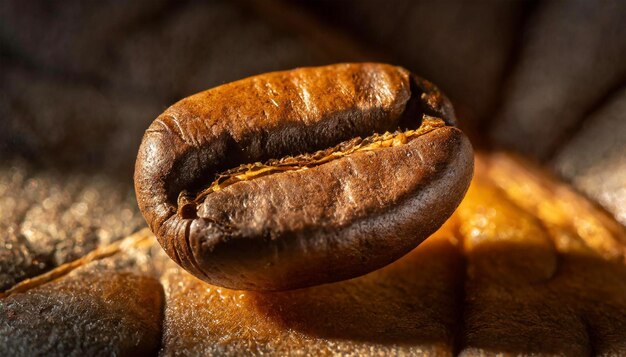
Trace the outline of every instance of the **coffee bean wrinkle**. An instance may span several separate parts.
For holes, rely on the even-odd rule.
[[[377,63],[343,64],[270,73],[223,85],[185,98],[166,110],[147,130],[138,154],[135,175],[135,186],[141,211],[168,255],[193,274],[210,283],[237,289],[284,290],[340,280],[360,275],[389,263],[412,249],[443,223],[459,203],[469,184],[473,164],[472,149],[466,137],[455,126],[454,112],[448,100],[433,85],[401,68]]]

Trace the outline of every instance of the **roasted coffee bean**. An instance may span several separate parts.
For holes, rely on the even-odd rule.
[[[410,251],[436,230],[452,213],[464,196],[472,176],[473,158],[471,145],[463,133],[454,126],[454,114],[450,103],[436,87],[401,68],[382,64],[341,64],[264,74],[220,86],[183,99],[168,109],[155,120],[145,133],[136,162],[135,185],[139,206],[151,228],[170,257],[195,276],[212,284],[238,289],[261,290],[281,290],[304,287],[356,277],[386,265]]]

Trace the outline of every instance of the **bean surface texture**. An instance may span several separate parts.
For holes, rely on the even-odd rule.
[[[435,86],[402,68],[382,64],[365,63],[333,65],[264,74],[220,86],[188,97],[171,106],[153,122],[144,135],[135,167],[135,187],[140,208],[150,227],[169,256],[192,274],[209,283],[235,289],[260,290],[287,290],[352,278],[385,266],[413,249],[445,222],[463,198],[472,176],[473,152],[467,137],[457,128],[451,104]]]

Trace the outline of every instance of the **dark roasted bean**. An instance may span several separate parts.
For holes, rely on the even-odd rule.
[[[465,194],[472,176],[473,160],[471,145],[463,133],[454,126],[454,114],[448,100],[431,84],[398,67],[380,64],[342,64],[265,74],[220,86],[181,100],[158,117],[147,130],[138,154],[135,175],[135,186],[140,209],[168,255],[191,273],[210,283],[236,289],[281,290],[308,286],[351,278],[377,269],[397,259],[415,247],[438,228],[452,213]]]

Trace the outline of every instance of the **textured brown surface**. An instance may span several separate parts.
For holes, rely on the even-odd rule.
[[[284,355],[289,354],[318,355],[346,354],[351,355],[393,355],[397,354],[420,355],[451,355],[454,349],[454,336],[461,307],[459,299],[462,289],[462,259],[456,247],[456,240],[449,230],[444,228],[406,256],[383,269],[359,278],[343,282],[281,293],[259,293],[230,290],[205,284],[171,263],[162,278],[167,300],[165,314],[163,344],[163,355],[238,355],[244,351],[256,354]],[[435,278],[423,279],[415,274]]]
[[[0,300],[0,353],[14,355],[32,355],[33,350],[49,354],[131,353],[139,347],[165,355],[187,355],[261,353],[280,355],[292,353],[327,354],[335,353],[433,355],[441,356],[530,355],[621,355],[626,353],[626,233],[621,225],[569,188],[527,162],[503,153],[478,155],[475,178],[458,212],[436,233],[404,258],[376,272],[351,280],[288,292],[268,293],[236,291],[209,285],[194,277],[164,256],[154,238],[147,239],[144,232],[123,240],[121,248],[111,255],[82,265],[56,280],[30,285]],[[163,316],[153,309],[161,302],[159,280],[163,290]],[[155,339],[155,323],[162,328],[161,341]]]
[[[594,13],[623,2],[602,1],[589,10],[585,1],[490,3],[413,1],[389,3],[341,1],[347,11],[328,11],[350,28],[343,32],[324,31],[323,50],[311,47],[312,39],[288,26],[316,23],[271,16],[260,17],[246,5],[234,2],[112,1],[51,3],[47,1],[0,0],[0,160],[3,190],[0,196],[0,274],[6,286],[56,267],[56,263],[43,267],[20,232],[22,213],[32,205],[39,237],[47,229],[45,241],[59,248],[58,256],[73,259],[125,233],[126,209],[135,205],[129,195],[134,160],[141,135],[150,121],[170,103],[194,92],[249,75],[299,66],[354,60],[351,56],[328,59],[326,50],[343,56],[350,52],[333,40],[348,33],[367,50],[387,56],[385,60],[419,72],[451,94],[461,121],[467,125],[471,112],[494,111],[488,104],[513,106],[517,97],[526,101],[516,107],[527,113],[551,95],[508,94],[508,104],[496,99],[505,92],[498,77],[516,73],[514,82],[553,87],[556,94],[566,91],[574,106],[587,112],[573,114],[590,125],[575,120],[573,140],[566,134],[554,164],[569,181],[614,212],[624,205],[612,183],[619,182],[619,152],[624,152],[623,115],[617,103],[621,93],[590,92],[598,100],[594,103],[581,92],[607,78],[606,72],[624,60],[611,55],[626,38],[615,31],[623,21],[599,37]],[[472,252],[472,264],[464,266],[465,255],[454,240],[425,241],[415,253],[417,269],[399,270],[403,281],[413,279],[416,295],[380,311],[395,311],[390,317],[364,307],[344,320],[334,315],[365,304],[381,288],[348,292],[348,304],[335,304],[330,292],[311,299],[296,296],[293,301],[309,308],[303,312],[280,297],[264,303],[266,314],[235,310],[188,309],[212,303],[210,288],[175,266],[163,279],[166,291],[171,291],[163,332],[163,354],[224,350],[245,354],[236,347],[255,345],[266,351],[281,344],[257,338],[254,324],[238,324],[243,315],[274,323],[275,337],[298,333],[307,340],[373,355],[375,351],[411,350],[413,355],[520,355],[579,354],[625,356],[624,267],[615,238],[624,236],[593,205],[520,162],[497,159],[481,192],[497,192],[481,206],[489,214],[491,204],[509,212],[527,211],[524,225],[542,227],[561,248],[548,250],[542,230],[533,229],[538,237],[518,235],[518,243],[490,249],[495,244],[487,243]],[[81,326],[99,326],[139,326],[143,316],[121,308],[104,312],[96,307],[77,310],[54,304],[55,309],[72,315],[71,324],[56,319],[55,336],[65,336],[64,350],[86,355]],[[11,311],[30,312],[21,325],[14,323],[0,345],[21,348],[1,355],[25,355],[37,333],[48,338],[52,325],[38,316],[52,316],[29,304],[26,310],[12,304]],[[489,229],[521,232],[519,221],[473,214],[479,232]],[[129,344],[109,330],[102,351],[123,351]],[[43,201],[30,199],[31,193],[54,196],[53,202],[64,202],[45,209],[50,220],[41,215]],[[100,278],[97,274],[80,274],[81,286],[113,286]],[[565,104],[543,119],[556,122],[573,116]],[[71,203],[78,197],[76,180],[89,199],[81,199],[93,214],[82,215],[83,206]],[[76,290],[76,301],[103,301],[82,288]],[[101,240],[77,223],[92,220],[111,222],[93,227]],[[235,333],[221,336],[207,326],[231,324]],[[537,141],[515,129],[514,136],[521,147]],[[578,64],[595,52],[607,66]],[[554,252],[557,258],[555,282],[535,282],[553,270]],[[572,87],[559,85],[588,76],[598,70],[598,77]],[[528,268],[530,277],[516,286],[506,281],[506,272],[523,279]],[[489,182],[497,179],[507,195],[515,204],[503,202],[503,194]],[[523,260],[526,239],[541,248],[528,251],[530,262]],[[6,186],[15,171],[24,172],[27,178]],[[545,6],[553,7],[539,22],[534,15]],[[313,319],[316,327],[306,328],[301,316]],[[541,82],[521,79],[535,74],[539,68]],[[237,341],[237,334],[246,332],[251,340]],[[11,343],[11,336],[21,336],[21,347]],[[156,352],[162,343],[147,337]],[[526,15],[510,11],[521,7],[529,10]],[[485,270],[493,263],[499,267],[494,273]],[[420,319],[413,321],[400,319],[403,314]],[[359,32],[366,27],[377,39]],[[384,331],[394,331],[395,337],[386,339]],[[370,7],[370,17],[357,8]],[[614,10],[610,17],[616,18],[625,12]],[[137,294],[123,295],[132,303]],[[109,210],[114,201],[122,210]],[[396,321],[407,329],[391,328]],[[135,209],[131,221],[141,220]],[[565,25],[578,32],[558,30]],[[92,173],[104,168],[107,176]],[[6,306],[0,298],[0,316]],[[616,76],[615,87],[625,82]],[[557,63],[557,69],[540,63]],[[27,160],[15,165],[14,157]],[[359,59],[378,60],[363,54]],[[236,294],[223,289],[224,297]],[[319,318],[308,311],[321,311]],[[210,318],[223,317],[222,324]],[[542,52],[552,59],[543,61]]]
[[[14,162],[10,167],[0,167],[0,229],[3,243],[0,247],[0,290],[6,289],[23,279],[42,273],[59,265],[81,257],[93,249],[129,235],[144,225],[143,220],[136,206],[132,191],[128,187],[125,191],[120,184],[104,176],[95,176],[78,174],[69,176],[58,171],[37,169],[23,162]]]
[[[464,245],[468,262],[468,278],[466,282],[465,329],[464,338],[470,355],[481,350],[549,354],[580,355],[620,355],[626,352],[626,235],[624,228],[590,203],[528,162],[500,154],[487,156],[485,171],[479,169],[474,185],[459,212],[462,220],[461,231],[468,235]],[[491,204],[500,196],[508,200],[497,205]],[[486,184],[494,187],[482,186],[480,177],[487,178]]]
[[[68,274],[48,283],[36,284],[26,291],[14,293],[0,301],[0,355],[7,356],[61,355],[68,356],[107,356],[111,355],[130,356],[153,354],[157,353],[161,331],[163,291],[157,279],[156,259],[150,252],[154,242],[152,237],[144,233],[127,239],[121,250],[115,255],[81,265]]]
[[[235,291],[205,284],[171,263],[162,277],[166,299],[163,344],[163,355],[197,355],[214,354],[237,355],[246,350],[253,353],[330,355],[336,353],[373,355],[397,354],[443,356],[528,355],[620,355],[626,352],[626,264],[626,234],[622,227],[588,202],[531,164],[502,153],[478,156],[476,175],[468,193],[457,212],[441,229],[408,255],[383,269],[352,280],[288,292],[270,293]]]
[[[281,290],[315,285],[357,276],[388,264],[413,248],[441,225],[459,203],[471,179],[472,157],[470,143],[459,130],[452,127],[440,127],[410,140],[404,145],[353,153],[313,168],[273,174],[237,183],[207,195],[201,203],[180,209],[176,200],[183,191],[196,192],[209,185],[221,170],[243,164],[328,148],[352,138],[395,129],[416,129],[427,115],[438,115],[448,122],[455,122],[449,102],[434,86],[420,79],[413,79],[405,69],[379,64],[341,64],[265,74],[224,85],[189,97],[168,108],[147,130],[138,154],[135,178],[138,203],[147,221],[170,257],[196,276],[211,283],[232,288],[259,290]]]

